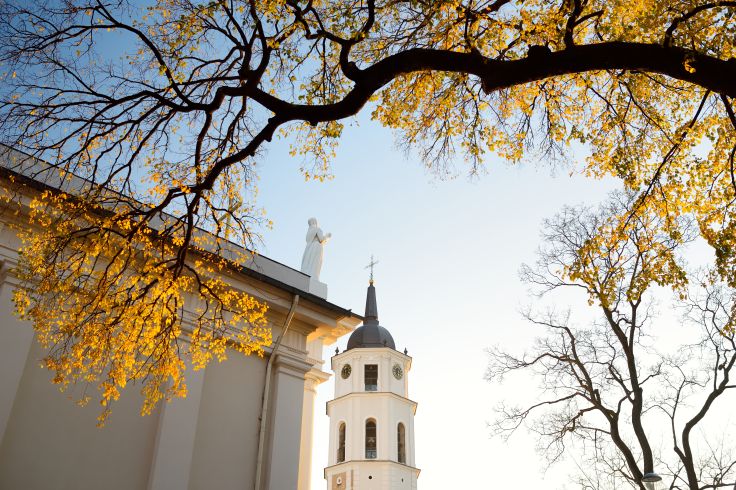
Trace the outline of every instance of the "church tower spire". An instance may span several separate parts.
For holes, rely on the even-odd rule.
[[[376,297],[376,292],[373,280],[371,280],[367,291],[366,304],[365,309],[364,322],[378,324],[378,313]]]
[[[416,490],[419,471],[415,466],[414,451],[414,415],[418,404],[408,398],[408,373],[411,368],[412,358],[396,350],[394,340],[389,331],[379,324],[375,288],[372,274],[375,263],[371,257],[371,277],[367,291],[364,323],[351,334],[345,351],[332,357],[332,369],[335,374],[335,396],[327,405],[327,413],[330,419],[330,451],[325,475],[328,490]]]
[[[375,261],[373,255],[371,255],[371,260],[366,269],[370,268],[370,272],[369,285],[367,293],[364,319],[365,323],[378,324],[378,314],[376,298],[376,293],[374,285],[374,268],[379,262]]]

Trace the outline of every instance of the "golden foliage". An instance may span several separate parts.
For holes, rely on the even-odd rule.
[[[11,0],[0,5],[0,52],[5,87],[0,92],[0,132],[4,143],[50,163],[65,178],[73,174],[93,183],[70,196],[45,194],[35,201],[31,215],[37,234],[26,233],[21,272],[28,285],[16,295],[20,312],[31,319],[51,352],[48,363],[60,383],[100,380],[105,407],[130,382],[142,379],[150,402],[183,391],[180,343],[185,339],[196,367],[224,353],[225,342],[233,342],[246,352],[257,352],[270,341],[261,323],[263,307],[214,279],[224,268],[217,256],[229,240],[250,246],[253,224],[262,218],[255,206],[256,164],[272,137],[289,137],[293,154],[307,158],[301,169],[306,178],[325,179],[346,119],[368,106],[374,120],[394,130],[403,146],[417,151],[427,167],[440,175],[454,174],[453,163],[465,159],[470,173],[480,173],[493,155],[515,163],[538,157],[563,161],[577,145],[590,151],[586,161],[571,165],[592,177],[616,176],[636,196],[634,208],[625,210],[581,248],[582,256],[599,256],[622,242],[632,220],[653,221],[673,240],[679,240],[672,224],[686,216],[695,218],[703,237],[715,248],[718,272],[736,286],[736,223],[734,219],[736,127],[733,105],[736,44],[736,1],[704,3],[691,0],[309,0],[163,0],[148,8],[77,0],[36,4]],[[679,288],[684,280],[668,253],[653,243],[645,281]],[[594,281],[581,263],[569,276]],[[632,300],[647,285],[631,287]],[[603,290],[599,301],[611,301]]]
[[[56,374],[52,380],[64,389],[71,384],[97,385],[101,393],[102,412],[98,421],[103,425],[112,405],[126,385],[140,383],[145,400],[140,412],[147,415],[162,398],[186,396],[184,358],[190,358],[193,369],[203,369],[212,358],[226,359],[226,346],[245,354],[261,353],[271,342],[271,332],[265,321],[266,307],[224,281],[229,264],[205,251],[209,238],[204,233],[191,261],[181,264],[183,270],[177,272],[178,247],[138,221],[84,202],[67,194],[46,191],[30,202],[29,225],[24,224],[17,229],[23,243],[17,275],[27,285],[16,290],[14,298],[19,315],[32,321],[40,342],[49,351],[43,364]],[[90,400],[85,390],[81,402]]]

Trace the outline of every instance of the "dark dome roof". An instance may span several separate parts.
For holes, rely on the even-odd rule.
[[[389,331],[376,323],[377,324],[365,324],[356,329],[351,335],[347,344],[347,350],[355,348],[388,347],[395,350],[395,343],[393,338]]]
[[[387,329],[379,325],[375,289],[372,279],[367,291],[366,308],[364,318],[364,324],[355,330],[351,335],[348,341],[346,350],[357,348],[387,347],[395,350],[395,343],[393,337]]]

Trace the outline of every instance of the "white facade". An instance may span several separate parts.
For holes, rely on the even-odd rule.
[[[20,243],[13,226],[24,227],[26,207],[18,215],[17,208],[0,205],[0,490],[143,490],[254,489],[258,474],[261,478],[257,490],[309,490],[315,386],[330,378],[323,370],[322,349],[358,326],[360,318],[310,292],[310,276],[259,255],[243,268],[223,271],[223,278],[233,287],[269,304],[268,319],[275,340],[282,334],[290,308],[297,307],[277,353],[267,348],[264,357],[245,356],[230,350],[226,362],[211,362],[206,369],[187,373],[188,397],[159,405],[151,416],[140,417],[141,396],[134,387],[124,391],[104,429],[96,428],[97,404],[79,408],[50,381],[50,373],[38,366],[44,354],[29,323],[18,319],[13,313],[12,292],[18,283],[13,273]],[[0,150],[0,186],[10,187],[13,173]],[[30,197],[41,184],[30,179],[15,191]],[[266,425],[261,432],[259,421],[267,396]],[[265,390],[269,358],[274,357],[268,378],[270,389]],[[264,445],[260,466],[257,455],[260,439]]]
[[[335,374],[335,398],[327,403],[327,413],[330,419],[330,430],[328,466],[324,471],[328,490],[416,490],[419,471],[415,465],[414,419],[417,403],[408,398],[408,374],[411,368],[412,358],[389,347],[351,347],[349,342],[349,349],[331,358],[332,369]],[[371,422],[375,424],[375,440],[372,436]]]

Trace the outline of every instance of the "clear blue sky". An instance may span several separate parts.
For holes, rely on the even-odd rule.
[[[567,204],[600,202],[616,182],[595,181],[561,171],[554,177],[548,165],[531,163],[515,166],[489,159],[488,174],[472,181],[465,176],[462,162],[458,162],[459,178],[441,182],[428,173],[417,158],[396,149],[392,133],[362,116],[359,125],[346,128],[333,168],[334,179],[325,183],[306,182],[298,171],[301,161],[288,156],[288,142],[273,142],[262,165],[259,201],[275,224],[272,230],[264,232],[262,253],[298,269],[308,217],[317,217],[323,230],[334,234],[326,249],[321,279],[329,285],[328,300],[362,313],[368,276],[364,267],[373,253],[379,262],[375,271],[380,321],[393,333],[398,349],[407,348],[414,361],[409,380],[411,398],[419,403],[416,419],[416,461],[422,472],[419,481],[421,490],[457,488],[563,488],[570,462],[545,472],[545,465],[534,451],[534,438],[521,433],[507,444],[492,437],[487,424],[494,419],[493,408],[508,395],[521,390],[535,389],[535,385],[492,385],[482,379],[488,361],[484,349],[497,344],[518,351],[530,343],[535,334],[517,312],[529,299],[517,273],[521,263],[532,261],[539,242],[540,222]],[[320,386],[316,410],[313,489],[325,489],[322,470],[326,463],[328,427],[324,404],[333,394],[332,380]],[[530,480],[519,486],[517,479],[520,472]],[[338,343],[342,351],[347,338]],[[334,346],[324,354],[329,359]]]

